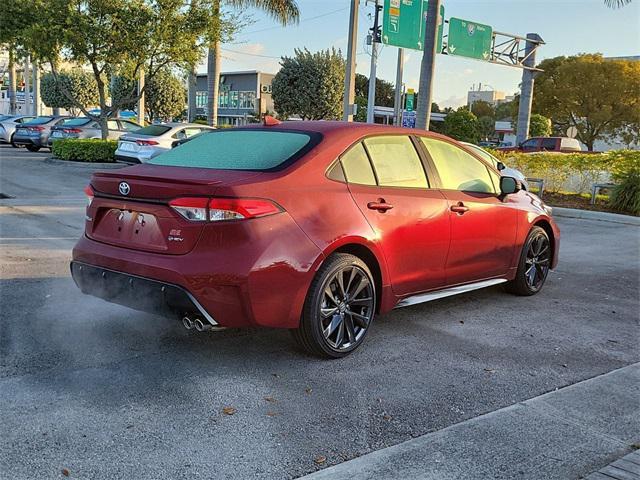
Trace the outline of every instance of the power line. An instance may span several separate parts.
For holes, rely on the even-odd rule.
[[[321,18],[341,12],[349,9],[349,7],[345,7],[340,9],[328,12],[312,17],[310,17],[300,21],[299,23],[303,23]],[[282,28],[282,26],[272,26],[274,27],[269,27],[248,32],[240,33],[239,36],[249,35],[252,34]]]
[[[272,56],[257,54],[250,53],[234,50],[223,48],[221,48],[222,51],[244,55],[257,57],[275,59],[281,59],[281,57],[279,56]]]

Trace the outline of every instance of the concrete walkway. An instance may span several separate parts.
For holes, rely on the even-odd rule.
[[[640,362],[510,406],[366,455],[303,477],[308,480],[346,480],[419,479],[423,480],[474,479],[579,479],[591,474],[594,464],[606,465],[631,451],[631,445],[640,440]],[[598,473],[603,475],[611,477],[611,473]],[[601,476],[592,480],[604,480]]]
[[[628,454],[622,458],[613,462],[600,470],[591,474],[584,479],[587,480],[640,480],[640,454],[637,450]]]

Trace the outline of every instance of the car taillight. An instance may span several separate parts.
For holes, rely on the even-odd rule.
[[[260,217],[277,213],[282,211],[279,207],[269,200],[259,199],[243,199],[221,198],[213,198],[209,203],[209,221],[216,221],[246,219]]]
[[[265,216],[281,212],[281,208],[269,200],[259,199],[225,198],[215,198],[211,199],[198,197],[187,197],[170,200],[169,205],[186,219],[193,221],[219,221],[247,219]]]
[[[92,185],[88,185],[84,188],[84,192],[88,199],[88,206],[90,206],[94,197],[94,192],[91,186]]]
[[[208,198],[185,197],[176,199],[170,201],[169,205],[181,215],[188,220],[193,221],[207,221]]]
[[[39,126],[31,126],[26,128],[30,131],[41,131],[45,130],[45,127]]]
[[[62,132],[67,133],[81,133],[82,131],[81,129],[75,128],[66,128],[62,130],[64,131]]]
[[[152,140],[136,140],[136,144],[140,146],[149,146],[158,145],[159,143],[159,142]]]

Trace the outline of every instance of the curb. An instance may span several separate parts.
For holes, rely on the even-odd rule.
[[[44,163],[58,165],[70,165],[77,166],[82,168],[111,169],[116,169],[125,167],[130,165],[114,162],[105,163],[101,162],[91,162],[73,161],[63,160],[51,157],[49,157],[44,160]]]
[[[552,206],[553,210],[553,215],[557,217],[571,218],[593,220],[613,223],[640,226],[640,217],[604,212],[556,207]]]

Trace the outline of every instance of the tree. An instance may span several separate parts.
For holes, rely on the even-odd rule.
[[[536,87],[534,91],[534,111],[551,118],[555,128],[563,132],[570,126],[577,128],[577,138],[593,151],[593,145],[596,140],[612,134],[622,125],[640,121],[640,63],[621,60],[606,60],[599,54],[584,54],[570,57],[558,57],[544,60],[539,66],[544,71],[536,79]]]
[[[605,5],[609,7],[610,8],[620,8],[626,5],[631,3],[631,0],[604,0]]]
[[[490,138],[494,136],[495,132],[495,122],[493,118],[489,116],[483,116],[478,118],[478,133],[481,139],[485,140]]]
[[[552,132],[551,125],[551,121],[546,117],[542,115],[538,114],[532,114],[530,118],[530,129],[529,133],[530,137],[541,137],[550,136]]]
[[[303,119],[337,119],[341,117],[343,92],[344,88],[345,61],[340,51],[333,49],[311,53],[306,49],[302,50],[294,49],[295,57],[282,57],[281,68],[272,81],[272,97],[274,101],[274,106],[279,115],[285,118],[291,115],[298,115]]]
[[[488,102],[482,100],[478,100],[473,102],[471,106],[471,111],[477,118],[486,117],[495,118],[495,109],[493,105]]]
[[[86,109],[96,106],[99,102],[97,85],[92,74],[81,69],[77,68],[69,71],[62,71],[55,75],[51,73],[45,73],[41,79],[41,98],[44,104],[52,108],[63,108],[69,110],[74,116],[77,115],[78,105]],[[63,89],[70,93],[74,100],[70,100],[68,96],[63,93]]]
[[[145,109],[151,121],[156,120],[170,120],[180,115],[184,111],[186,99],[186,91],[183,82],[167,69],[161,71],[153,78],[146,81],[148,95],[145,101]]]
[[[379,106],[390,107],[394,107],[395,89],[393,84],[380,78],[376,78],[375,105]],[[369,79],[364,75],[356,73],[355,77],[355,95],[368,100]]]
[[[457,140],[466,142],[475,143],[478,139],[478,118],[464,106],[453,112],[449,113],[446,117],[444,123],[444,133],[449,136]]]
[[[498,103],[495,107],[495,113],[494,118],[499,121],[502,120],[508,120],[514,122],[518,115],[519,103],[519,94],[517,94],[512,101],[506,101]]]
[[[100,111],[99,115],[92,115],[61,83],[61,91],[88,117],[101,123],[103,139],[108,137],[107,118],[126,104],[137,101],[146,89],[146,85],[140,92],[131,91],[129,95],[109,104],[106,73],[114,72],[131,79],[136,79],[142,70],[151,81],[166,66],[190,67],[198,61],[203,51],[202,39],[211,24],[211,0],[21,0],[28,6],[30,14],[36,20],[25,32],[29,48],[41,59],[48,61],[54,76],[58,75],[58,56],[74,64],[89,65],[97,86]]]
[[[223,13],[221,9],[221,0],[212,0],[212,21],[210,25],[209,38],[210,42],[207,57],[207,88],[208,92],[207,109],[208,124],[216,127],[217,121],[220,67],[220,46],[225,35],[223,17]],[[231,5],[237,8],[245,10],[252,7],[261,10],[284,26],[299,21],[300,12],[295,0],[228,0]]]

